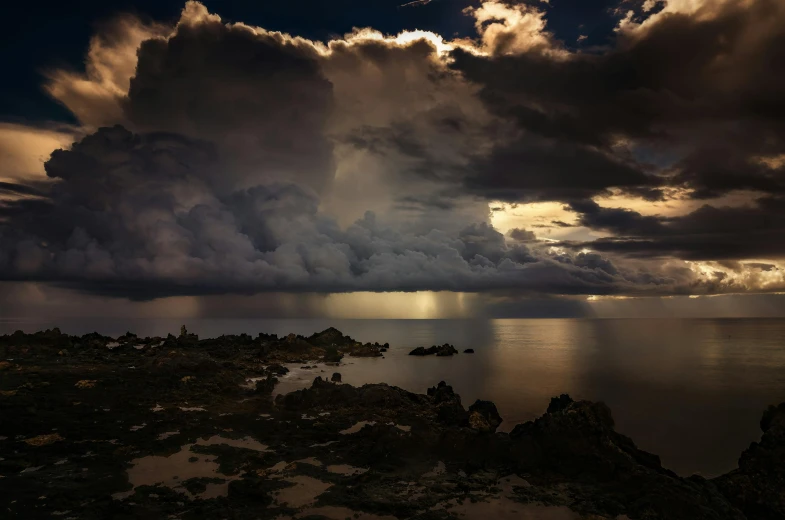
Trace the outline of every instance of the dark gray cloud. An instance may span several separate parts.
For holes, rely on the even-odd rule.
[[[785,198],[766,197],[740,207],[717,207],[705,205],[683,216],[675,217],[644,216],[634,211],[616,208],[604,208],[593,202],[574,203],[569,207],[580,214],[579,220],[581,224],[594,229],[609,231],[615,235],[590,242],[569,245],[578,249],[587,247],[604,252],[612,252],[641,257],[654,257],[673,256],[688,260],[742,260],[746,258],[783,258],[785,252]]]
[[[332,85],[325,77],[313,45],[274,33],[263,33],[241,25],[229,26],[192,5],[170,38],[154,38],[143,42],[138,52],[138,64],[123,106],[125,115],[132,128],[142,131],[164,131],[210,141],[222,156],[223,180],[229,187],[254,185],[262,176],[289,180],[320,191],[331,181],[334,171],[331,143],[326,136],[326,125],[332,109]]]
[[[41,280],[103,294],[120,294],[142,299],[167,295],[272,292],[418,291],[514,291],[518,294],[630,295],[732,292],[759,287],[738,273],[777,274],[766,261],[785,257],[785,107],[781,93],[785,88],[785,5],[773,0],[707,2],[700,14],[664,10],[637,27],[623,26],[612,47],[579,53],[568,51],[541,28],[546,16],[530,7],[482,7],[476,10],[480,40],[451,47],[435,35],[411,33],[392,38],[364,29],[324,44],[238,24],[226,24],[197,3],[189,2],[177,27],[145,33],[126,95],[99,96],[96,111],[116,102],[118,125],[94,130],[70,148],[56,151],[46,164],[48,183],[0,183],[0,280]],[[574,225],[548,216],[549,232],[567,227],[574,241],[536,240],[531,222],[504,235],[492,226],[490,200],[519,204],[557,201],[578,217]],[[707,203],[688,214],[652,215],[598,203],[611,194],[630,200],[677,204],[689,198]],[[713,199],[743,191],[748,203],[725,206]],[[680,260],[710,261],[718,264],[699,273]],[[79,113],[90,113],[89,95],[80,96]]]
[[[49,176],[58,180],[47,199],[31,212],[30,201],[18,200],[3,209],[2,216],[12,225],[2,226],[0,270],[5,280],[40,280],[77,285],[88,291],[145,298],[175,294],[244,293],[266,291],[319,292],[413,290],[475,291],[516,288],[521,291],[568,294],[683,291],[692,281],[687,277],[642,277],[638,272],[616,267],[608,260],[583,253],[571,255],[530,248],[521,243],[508,243],[503,235],[485,222],[468,224],[454,235],[435,229],[423,234],[401,232],[380,222],[372,212],[345,229],[319,211],[319,198],[313,191],[291,183],[273,181],[225,194],[223,186],[212,181],[221,174],[219,158],[203,142],[165,133],[137,135],[119,126],[101,129],[67,150],[57,151],[46,165]]]
[[[706,2],[698,14],[671,11],[634,30],[621,30],[613,48],[591,53],[574,53],[556,58],[542,51],[484,57],[458,49],[452,66],[481,88],[481,97],[498,116],[515,122],[523,133],[520,143],[498,147],[472,186],[481,190],[492,189],[492,196],[512,200],[520,197],[522,187],[552,199],[591,195],[607,187],[621,187],[650,199],[658,199],[657,185],[679,186],[691,189],[695,198],[715,197],[734,190],[782,191],[785,186],[785,168],[767,166],[756,158],[776,156],[785,152],[785,102],[780,94],[785,87],[785,7],[779,0],[756,0],[752,2]],[[554,191],[541,178],[553,179]]]

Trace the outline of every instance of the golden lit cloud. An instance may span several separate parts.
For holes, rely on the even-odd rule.
[[[0,181],[15,181],[27,179],[45,180],[44,164],[54,150],[70,145],[78,134],[75,129],[62,126],[54,129],[40,128],[9,123],[0,123]]]
[[[120,101],[128,92],[130,81],[135,72],[137,61],[137,51],[142,42],[148,39],[165,35],[171,29],[159,24],[146,24],[133,16],[121,16],[104,27],[91,40],[85,63],[85,72],[75,72],[62,69],[51,70],[47,74],[48,80],[44,87],[51,96],[65,106],[85,125],[94,127],[117,123],[123,119]],[[184,13],[189,11],[187,6]]]

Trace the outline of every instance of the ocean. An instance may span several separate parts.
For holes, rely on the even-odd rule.
[[[129,330],[140,335],[178,334],[181,323],[202,337],[244,333],[309,334],[333,326],[360,341],[391,344],[385,358],[346,358],[339,370],[345,382],[355,385],[383,382],[420,393],[442,380],[452,385],[467,407],[477,398],[495,402],[504,420],[502,431],[543,414],[551,397],[567,392],[575,399],[603,401],[611,408],[618,431],[632,438],[640,448],[659,455],[664,466],[682,475],[699,474],[709,478],[735,468],[739,455],[751,442],[760,439],[759,419],[767,405],[785,401],[785,319],[696,319],[674,320],[646,319],[607,320],[577,319],[497,320],[208,320],[72,320],[53,322],[0,320],[0,334],[20,329],[29,332],[57,325],[65,333],[78,334],[95,331],[115,337]],[[412,347],[451,343],[458,349],[474,348],[475,353],[444,358],[407,356]],[[278,387],[279,392],[307,386],[316,375],[331,375],[318,369],[295,369]]]

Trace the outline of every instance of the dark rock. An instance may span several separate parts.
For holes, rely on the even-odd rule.
[[[443,344],[445,345],[437,346],[435,345],[428,348],[418,347],[412,350],[409,355],[417,356],[421,356],[434,355],[443,357],[447,356],[451,356],[458,353],[458,351],[452,345],[448,344]]]
[[[333,382],[341,382],[342,378],[341,374],[336,372],[337,373],[333,373],[331,380]]]
[[[321,332],[316,333],[306,339],[312,345],[325,347],[334,346],[338,347],[345,346],[351,346],[358,342],[348,336],[344,336],[342,332],[332,327],[331,327]]]
[[[343,356],[337,349],[336,347],[332,346],[326,349],[324,356],[323,361],[333,363],[338,363],[342,360]]]
[[[550,403],[547,409],[547,413],[555,413],[565,409],[569,406],[574,402],[572,398],[567,394],[562,394],[558,397],[551,398]]]
[[[246,473],[242,479],[234,480],[229,483],[228,488],[228,496],[230,500],[234,500],[241,499],[257,503],[261,506],[267,506],[272,503],[272,499],[269,480],[261,478],[251,473]]]
[[[443,402],[438,405],[436,409],[436,416],[439,423],[450,426],[466,426],[469,422],[469,415],[460,403],[460,399],[459,396],[457,400]]]
[[[470,425],[475,429],[492,433],[495,432],[502,422],[502,418],[499,413],[494,403],[489,401],[477,400],[474,404],[469,407]],[[473,416],[475,424],[471,424]]]
[[[275,376],[269,375],[264,379],[260,380],[256,382],[255,393],[263,395],[267,395],[271,394],[274,389],[276,384],[278,383],[278,379]]]
[[[712,480],[723,494],[750,519],[771,520],[785,518],[785,402],[777,406],[771,406],[764,412],[760,425],[763,435],[760,442],[754,442],[740,456],[738,469]]]
[[[290,371],[285,367],[279,364],[271,364],[266,369],[266,373],[281,376],[286,374]]]
[[[431,397],[436,404],[443,402],[456,400],[460,403],[460,396],[454,392],[452,387],[448,385],[444,381],[440,381],[436,386],[430,387],[427,391],[427,395]]]
[[[437,348],[436,355],[439,356],[451,356],[455,354],[458,354],[458,350],[453,346],[449,344],[445,344]]]
[[[474,349],[470,348],[463,350],[464,353],[475,353]]]

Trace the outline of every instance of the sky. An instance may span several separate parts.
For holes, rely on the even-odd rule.
[[[4,8],[0,54],[5,71],[0,98],[0,312],[5,316],[151,315],[226,316],[447,317],[784,316],[785,302],[785,4],[778,0],[335,1],[83,1],[72,3],[20,3]]]

